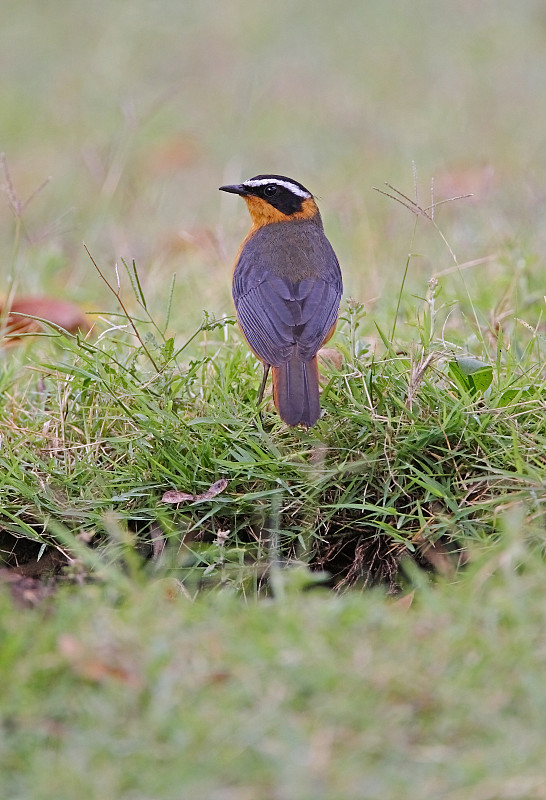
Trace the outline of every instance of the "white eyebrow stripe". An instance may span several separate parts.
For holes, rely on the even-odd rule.
[[[254,188],[270,184],[275,184],[283,187],[300,197],[305,198],[309,198],[313,195],[305,191],[295,184],[289,181],[286,181],[275,178],[263,178],[265,179],[253,180],[248,180],[243,183],[243,186],[250,188]]]

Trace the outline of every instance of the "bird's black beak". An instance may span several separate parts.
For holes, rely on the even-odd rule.
[[[219,190],[222,191],[239,195],[243,196],[249,193],[247,189],[242,183],[237,185],[226,185],[219,187]]]

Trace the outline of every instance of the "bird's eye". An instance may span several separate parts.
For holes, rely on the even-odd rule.
[[[274,184],[270,184],[265,186],[264,191],[264,195],[269,198],[274,197],[278,192],[278,186]]]

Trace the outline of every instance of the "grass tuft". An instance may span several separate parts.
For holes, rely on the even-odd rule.
[[[508,350],[499,329],[494,368],[482,359],[463,357],[434,335],[440,312],[430,290],[416,323],[421,343],[409,348],[378,330],[382,346],[373,353],[361,330],[367,316],[359,303],[347,302],[336,339],[345,365],[324,362],[323,418],[313,430],[287,429],[266,400],[261,419],[256,406],[258,367],[229,320],[216,321],[206,314],[198,332],[176,347],[149,313],[135,264],[126,269],[140,315],[132,317],[118,287],[108,284],[123,310],[94,340],[55,331],[26,347],[3,376],[2,412],[7,425],[0,458],[7,542],[22,538],[59,549],[70,561],[79,560],[87,566],[126,560],[129,551],[184,583],[191,594],[203,586],[229,586],[243,592],[267,590],[272,564],[306,564],[329,575],[330,584],[338,589],[384,582],[392,592],[399,589],[399,565],[406,557],[433,566],[432,552],[440,552],[456,564],[470,546],[496,536],[505,510],[520,505],[536,527],[545,497],[541,471],[544,463],[543,396],[533,337],[520,346],[522,359],[514,360],[514,341]],[[170,505],[161,500],[168,489],[196,496],[196,501]],[[228,488],[209,498],[207,489],[221,478]],[[152,539],[160,537],[166,545],[159,560],[154,555]]]

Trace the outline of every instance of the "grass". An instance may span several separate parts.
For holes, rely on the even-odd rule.
[[[457,357],[462,349],[434,335],[442,313],[432,287],[415,322],[421,341],[409,347],[379,332],[384,346],[380,359],[360,336],[362,308],[348,303],[336,341],[345,361],[340,370],[325,364],[324,419],[310,431],[286,429],[267,405],[261,420],[255,405],[258,384],[255,364],[230,320],[205,320],[200,330],[179,348],[147,314],[147,306],[134,265],[126,268],[126,279],[140,306],[140,317],[115,314],[113,328],[93,341],[54,332],[24,347],[4,375],[4,414],[7,421],[1,460],[6,532],[73,550],[73,535],[84,532],[88,543],[114,553],[128,537],[143,552],[150,549],[151,530],[167,541],[168,571],[198,583],[199,572],[206,573],[207,583],[231,581],[238,590],[250,583],[256,588],[277,556],[324,568],[337,586],[385,580],[394,592],[399,559],[440,542],[458,550],[497,533],[499,515],[515,504],[523,504],[528,518],[538,524],[544,495],[542,480],[544,439],[540,341],[533,334],[518,338],[519,359],[513,357],[514,344],[502,342],[502,327],[492,341],[489,361]],[[167,489],[201,494],[221,477],[229,482],[224,493],[185,505],[166,505],[162,498]],[[186,351],[199,340],[207,354],[191,359]],[[44,356],[29,369],[27,358],[41,349]],[[229,531],[225,545],[215,546],[218,531]],[[127,307],[119,289],[114,290],[116,299]],[[112,541],[112,519],[118,532]]]
[[[394,798],[398,797],[541,798],[545,790],[542,754],[544,733],[544,603],[537,602],[543,583],[543,561],[529,555],[515,518],[500,547],[493,548],[455,583],[433,585],[415,575],[417,589],[411,609],[389,601],[379,591],[333,597],[320,590],[305,594],[287,584],[284,599],[244,606],[232,592],[210,593],[195,605],[164,579],[128,585],[89,586],[59,594],[47,614],[24,611],[15,615],[4,599],[1,627],[4,643],[0,665],[2,684],[10,689],[3,696],[3,745],[0,760],[5,796],[23,798],[180,797],[209,798]]]
[[[0,352],[0,576],[0,782],[9,798],[275,798],[438,798],[479,800],[546,798],[541,749],[544,738],[544,510],[545,500],[543,214],[544,122],[535,98],[545,96],[544,15],[534,1],[440,8],[430,0],[366,6],[347,0],[316,13],[316,3],[215,4],[71,2],[53,16],[38,3],[9,4],[0,36],[4,212],[0,213],[1,294],[44,294],[80,303],[96,327],[87,339],[51,327]],[[311,431],[286,429],[266,398],[258,415],[259,370],[234,324],[229,288],[230,263],[249,222],[242,207],[216,190],[220,184],[268,171],[292,175],[317,193],[327,232],[341,259],[346,291],[334,347],[343,358],[322,364],[324,417]],[[191,495],[176,505],[163,499],[170,490]]]

